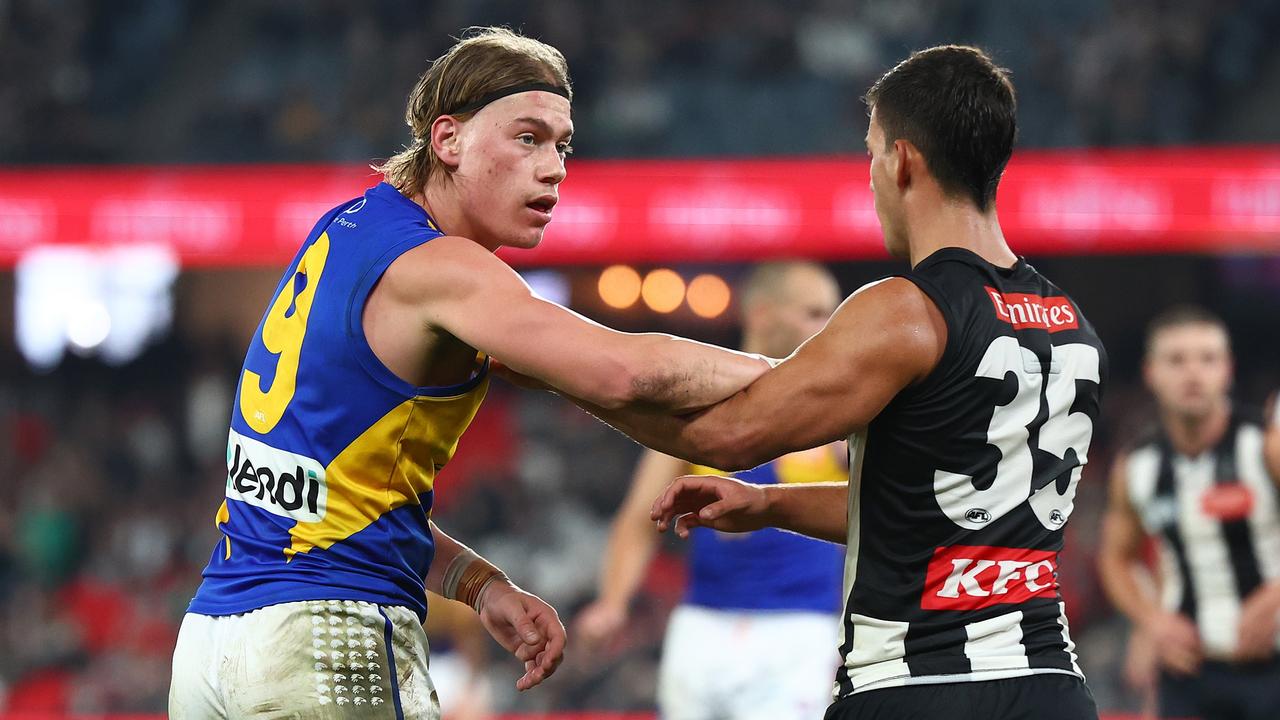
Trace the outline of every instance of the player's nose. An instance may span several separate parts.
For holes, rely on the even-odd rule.
[[[557,184],[563,181],[567,174],[564,158],[553,149],[548,155],[542,155],[537,170],[539,182],[550,184]]]

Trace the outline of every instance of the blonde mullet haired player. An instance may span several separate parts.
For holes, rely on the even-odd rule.
[[[573,129],[568,68],[559,50],[506,29],[474,29],[431,65],[411,93],[405,117],[413,135],[408,147],[379,167],[387,180],[323,215],[285,271],[247,353],[228,437],[226,499],[214,519],[221,535],[181,628],[174,657],[169,713],[172,718],[439,718],[439,702],[427,671],[426,590],[461,600],[476,609],[488,633],[526,665],[516,689],[533,688],[554,672],[563,658],[565,631],[553,609],[434,525],[430,515],[438,477],[485,397],[492,356],[524,375],[605,407],[687,412],[731,396],[769,368],[764,359],[666,335],[617,333],[537,296],[494,252],[500,247],[533,248],[540,242],[558,198]]]

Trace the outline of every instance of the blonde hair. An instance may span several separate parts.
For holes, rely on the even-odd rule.
[[[409,96],[405,116],[413,141],[401,151],[374,169],[384,174],[386,181],[403,192],[417,192],[438,172],[448,170],[432,149],[430,133],[432,124],[442,115],[452,114],[459,120],[469,119],[479,108],[455,114],[449,111],[467,106],[496,91],[527,83],[546,83],[563,88],[571,100],[572,96],[567,63],[561,52],[554,47],[502,27],[485,27],[467,29],[458,42],[433,62],[430,67],[419,79]]]

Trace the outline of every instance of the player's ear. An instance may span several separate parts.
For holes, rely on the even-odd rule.
[[[913,173],[919,170],[915,167],[921,160],[921,156],[912,144],[906,140],[900,139],[894,141],[890,154],[889,163],[890,176],[894,178],[895,183],[900,191],[904,191],[910,185]]]
[[[455,170],[460,163],[460,138],[461,122],[449,115],[442,115],[435,120],[431,127],[429,136],[433,152],[445,166]]]

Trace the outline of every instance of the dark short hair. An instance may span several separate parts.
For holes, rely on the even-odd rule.
[[[1149,354],[1153,347],[1155,339],[1159,333],[1167,329],[1189,325],[1208,325],[1221,329],[1228,338],[1229,344],[1229,332],[1226,324],[1221,317],[1198,305],[1184,304],[1171,307],[1156,315],[1147,325],[1145,341],[1145,352]]]
[[[984,213],[994,201],[997,186],[1010,157],[1017,134],[1015,93],[1007,70],[997,66],[985,52],[972,46],[945,45],[915,52],[884,75],[871,87],[864,98],[869,108],[874,109],[889,145],[900,139],[913,143],[922,154],[929,170],[946,193],[970,198]]]

